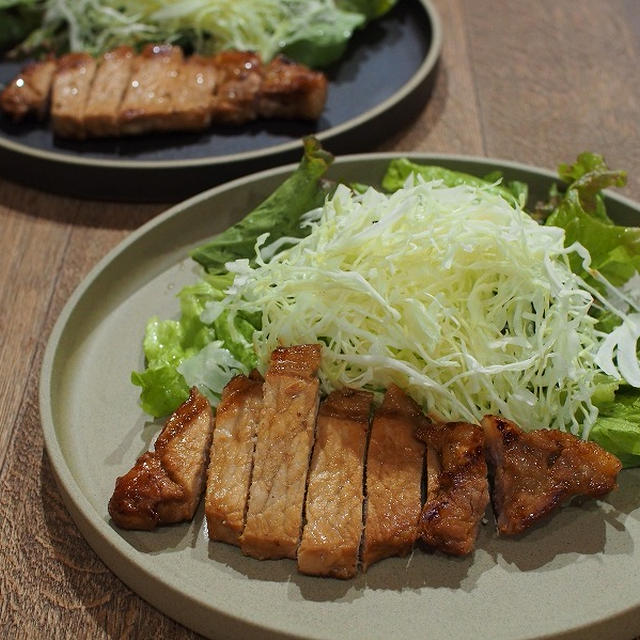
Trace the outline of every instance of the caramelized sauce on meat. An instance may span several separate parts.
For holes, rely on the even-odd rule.
[[[555,510],[564,501],[574,496],[600,497],[606,494],[617,486],[616,479],[622,465],[617,458],[592,442],[586,442],[570,434],[560,431],[543,429],[525,433],[514,422],[495,416],[487,416],[481,421],[486,435],[487,456],[494,476],[493,507],[496,513],[498,532],[505,535],[519,534]]]
[[[260,559],[297,558],[299,572],[345,579],[356,575],[359,559],[363,571],[382,558],[409,554],[418,537],[428,549],[459,556],[473,552],[479,526],[489,502],[488,469],[493,477],[493,505],[500,535],[520,534],[574,496],[600,497],[614,489],[621,462],[599,446],[555,429],[525,432],[508,419],[486,415],[480,425],[463,422],[435,423],[426,418],[418,405],[400,388],[391,383],[369,426],[373,394],[348,388],[334,391],[321,402],[318,375],[322,352],[320,343],[276,348],[263,381],[258,372],[234,377],[223,390],[214,428],[210,403],[193,387],[189,398],[167,421],[152,450],[141,455],[129,472],[118,478],[108,508],[115,525],[129,529],[147,529],[192,518],[204,489],[207,461],[210,453],[205,510],[210,538],[241,546],[242,553]],[[251,57],[244,72],[226,71],[235,80],[255,71]],[[426,503],[421,503],[426,450]]]
[[[59,59],[29,64],[0,94],[0,108],[17,122],[34,113],[41,119],[48,113],[51,94],[51,114],[54,131],[58,136],[72,138],[136,135],[159,131],[205,131],[213,123],[237,125],[261,118],[305,119],[314,120],[320,116],[326,101],[328,81],[324,74],[279,56],[266,64],[254,52],[226,51],[208,57],[197,55],[185,57],[180,46],[166,44],[149,44],[137,55],[128,47],[119,47],[96,59],[85,53],[67,54]]]
[[[149,530],[160,524],[172,523],[191,519],[197,507],[204,485],[205,472],[213,425],[211,408],[206,398],[193,387],[188,398],[171,416],[157,439],[153,450],[140,456],[131,470],[123,476],[117,478],[114,491],[109,503],[109,512],[115,524],[121,528]]]
[[[420,536],[427,547],[453,555],[466,555],[473,550],[479,525],[489,501],[486,461],[484,455],[484,435],[480,426],[462,422],[454,422],[443,424],[433,424],[419,428],[417,436],[427,444],[427,500],[423,508],[420,521]]]
[[[57,67],[57,62],[51,59],[40,62],[34,62],[27,65],[22,70],[5,88],[0,94],[0,109],[11,116],[15,121],[19,121],[31,114],[35,114],[38,119],[43,119],[47,114],[49,107],[51,88],[52,83]]]

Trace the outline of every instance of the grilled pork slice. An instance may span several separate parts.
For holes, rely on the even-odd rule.
[[[37,62],[27,65],[6,87],[0,94],[0,109],[9,115],[15,122],[20,121],[29,115],[34,114],[40,119],[44,118],[48,112],[51,87],[57,65],[56,61],[49,59],[42,62]]]
[[[109,503],[109,513],[117,526],[127,529],[152,530],[158,525],[178,522],[191,519],[194,514],[204,487],[205,473],[213,426],[212,410],[206,398],[194,386],[189,397],[170,417],[156,440],[154,450],[141,455],[132,469],[116,480],[114,492]]]
[[[262,406],[262,378],[256,373],[252,373],[250,378],[240,374],[233,378],[224,388],[221,399],[216,411],[214,432],[207,478],[205,508],[209,537],[213,540],[218,540],[237,545],[244,526],[245,514],[251,475],[255,434]]]
[[[364,542],[362,552],[363,569],[384,558],[409,553],[418,535],[418,526],[421,510],[421,490],[424,454],[424,444],[416,439],[415,431],[426,419],[417,404],[395,385],[391,385],[386,393],[382,404],[374,416],[366,462],[366,492]]]
[[[319,384],[316,376],[321,356],[321,344],[312,344],[280,348],[273,351],[263,390],[263,408],[258,429],[254,458],[254,464],[245,529],[241,537],[241,548],[245,554],[261,559],[286,557],[295,559],[302,526],[303,503],[319,398]]]
[[[487,455],[494,477],[493,504],[497,519],[498,533],[506,535],[519,534],[552,512],[565,500],[578,495],[592,497],[603,496],[615,488],[617,475],[621,468],[619,460],[593,442],[586,442],[570,434],[555,430],[542,429],[524,433],[514,422],[495,416],[484,416],[482,423],[486,436],[486,447]]]
[[[68,54],[57,63],[52,60],[27,66],[0,95],[0,108],[17,121],[33,112],[44,118],[49,104],[50,86],[54,88],[52,113],[56,135],[75,138],[141,134],[152,131],[204,130],[213,122],[225,124],[242,124],[260,117],[317,119],[326,102],[327,80],[323,74],[279,56],[265,65],[254,52],[224,51],[210,58],[195,55],[185,59],[181,47],[165,44],[151,44],[138,57],[127,47],[120,47],[104,54],[98,62],[84,53]]]
[[[206,129],[210,125],[212,115],[211,110],[213,98],[213,93],[218,81],[218,72],[211,58],[206,58],[198,55],[194,55],[184,61],[180,69],[177,83],[172,98],[171,129],[185,131],[197,131]]]
[[[277,56],[264,68],[264,75],[260,89],[258,111],[260,116],[269,118],[304,119],[314,120],[318,118],[323,110],[327,95],[327,80],[324,74],[310,69],[305,66],[294,63],[282,56]]]
[[[316,437],[310,469],[305,511],[306,520],[298,553],[298,568],[302,573],[346,579],[355,576],[362,529],[363,470],[372,394],[363,391],[345,389],[331,393],[320,405],[316,429]]]
[[[183,53],[179,47],[170,45],[152,45],[145,47],[140,55],[134,59],[130,82],[119,109],[119,128],[121,134],[139,134],[151,131],[166,131],[173,127],[171,116],[172,112],[172,101],[177,89],[178,78],[183,61]]]
[[[257,119],[258,113],[258,99],[262,81],[262,63],[259,56],[253,52],[230,51],[224,51],[213,57],[213,62],[219,73],[219,81],[212,104],[212,120],[217,123],[240,124]]]
[[[417,436],[427,444],[427,500],[423,508],[420,520],[420,534],[423,541],[429,548],[453,555],[466,555],[473,550],[479,525],[489,501],[487,470],[484,452],[484,433],[480,426],[462,422],[453,422],[444,424],[431,424],[419,427]]]
[[[91,56],[85,53],[70,53],[60,58],[53,81],[51,103],[51,113],[53,128],[56,135],[66,138],[82,139],[86,137],[84,125],[84,115],[97,65],[96,60]]]
[[[95,75],[84,113],[84,126],[87,137],[118,136],[119,132],[118,114],[120,105],[129,84],[135,54],[130,47],[122,46],[104,54],[101,59]]]

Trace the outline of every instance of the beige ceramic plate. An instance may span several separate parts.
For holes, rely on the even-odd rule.
[[[192,523],[148,533],[121,532],[110,524],[106,506],[117,475],[124,473],[157,433],[157,425],[149,423],[137,405],[137,389],[129,383],[130,370],[142,368],[141,336],[150,315],[176,316],[176,294],[182,285],[196,280],[197,270],[185,257],[187,250],[236,220],[276,186],[290,167],[272,170],[213,189],[174,208],[142,227],[101,261],[72,296],[53,330],[45,356],[41,381],[41,412],[46,445],[66,505],[89,543],[110,568],[136,592],[166,614],[205,635],[217,638],[303,637],[308,638],[423,638],[438,639],[625,638],[640,634],[640,470],[622,472],[619,489],[605,502],[590,502],[582,508],[567,507],[550,522],[518,540],[496,539],[491,522],[482,528],[474,556],[462,560],[417,552],[410,558],[385,560],[350,582],[299,576],[293,561],[258,561],[246,558],[236,549],[206,540],[201,510]],[[550,184],[551,174],[516,165],[476,159],[422,155],[415,158],[481,174],[497,167],[505,170],[507,177],[528,180],[539,195]],[[344,157],[332,167],[331,176],[364,182],[379,181],[390,155]],[[610,210],[621,222],[639,221],[640,208],[627,200],[610,199]]]

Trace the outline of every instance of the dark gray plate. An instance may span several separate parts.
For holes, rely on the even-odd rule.
[[[0,175],[49,191],[94,199],[145,201],[175,201],[227,180],[262,169],[298,159],[301,152],[301,137],[313,133],[336,153],[368,150],[413,119],[422,108],[430,93],[432,74],[440,52],[441,34],[439,20],[430,0],[401,0],[391,13],[355,35],[344,58],[327,71],[330,82],[328,101],[324,113],[317,123],[282,121],[259,122],[239,127],[215,127],[203,134],[158,134],[122,139],[75,142],[55,138],[47,124],[15,124],[0,116]],[[19,70],[21,63],[0,62],[0,83],[9,81]]]
[[[640,468],[621,472],[618,489],[603,501],[591,501],[582,508],[567,507],[542,526],[517,539],[496,538],[491,522],[482,527],[474,555],[457,559],[415,551],[412,557],[384,560],[349,582],[298,575],[293,560],[262,562],[243,556],[238,548],[208,542],[201,509],[192,522],[148,532],[125,532],[112,527],[106,507],[117,476],[123,474],[157,434],[158,426],[147,422],[138,405],[138,390],[130,382],[130,372],[143,366],[141,341],[147,319],[154,314],[167,319],[179,313],[176,292],[199,277],[193,262],[186,258],[189,250],[238,220],[275,188],[294,167],[289,166],[242,178],[201,194],[154,218],[127,238],[95,267],[70,298],[53,330],[45,353],[40,384],[40,405],[46,449],[66,505],[83,535],[101,558],[131,588],[163,612],[209,638],[240,640],[286,639],[345,640],[401,638],[405,640],[533,640],[593,640],[636,637],[640,631]],[[502,168],[507,180],[518,179],[531,184],[533,200],[544,196],[553,180],[552,173],[516,164],[477,158],[412,154],[414,159],[480,175]],[[378,184],[392,154],[340,157],[330,169],[330,178]],[[639,223],[639,205],[615,195],[607,199],[608,211],[616,220],[628,224]]]

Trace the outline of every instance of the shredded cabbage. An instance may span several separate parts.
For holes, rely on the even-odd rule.
[[[209,54],[225,49],[256,50],[267,61],[280,51],[311,66],[325,66],[341,56],[352,33],[369,19],[385,12],[395,3],[366,2],[353,4],[342,0],[204,0],[140,0],[124,3],[119,0],[38,0],[43,12],[41,26],[32,33],[21,47],[27,51],[47,45],[57,50],[87,51],[96,55],[121,44],[134,45],[154,41],[189,43],[196,51]]]
[[[217,404],[221,396],[223,389],[233,375],[239,372],[248,373],[247,367],[234,358],[233,354],[224,346],[222,341],[217,340],[210,343],[194,355],[184,360],[178,365],[177,370],[184,378],[188,386],[197,386],[204,391],[211,401]]]
[[[371,188],[360,195],[341,185],[323,210],[310,235],[267,261],[260,250],[268,234],[258,239],[256,268],[244,259],[226,265],[236,278],[222,305],[231,312],[262,310],[262,329],[254,334],[254,346],[264,367],[276,345],[321,342],[326,345],[320,376],[324,391],[347,385],[380,391],[393,382],[402,387],[433,414],[447,420],[478,420],[487,413],[498,413],[529,428],[549,427],[567,429],[586,438],[598,412],[591,400],[603,371],[621,378],[612,355],[628,350],[625,341],[637,339],[637,316],[628,316],[619,333],[612,338],[598,330],[589,311],[593,304],[612,306],[570,269],[568,254],[582,247],[564,247],[564,229],[539,225],[518,206],[511,205],[489,188],[465,185],[452,187],[411,177],[400,191],[388,196]],[[624,363],[628,371],[637,371],[634,349],[630,357],[636,364]]]

